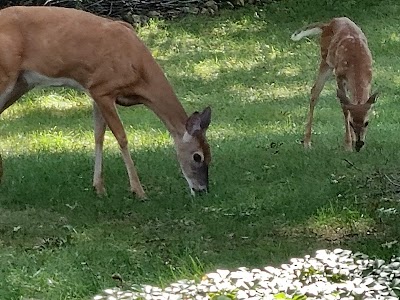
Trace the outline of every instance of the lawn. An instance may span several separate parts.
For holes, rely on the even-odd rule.
[[[363,0],[344,1],[334,0],[315,1],[283,0],[259,6],[220,12],[216,17],[199,16],[170,21],[152,21],[138,31],[163,69],[188,113],[211,106],[213,113],[208,135],[213,157],[210,173],[210,193],[193,199],[179,170],[169,133],[153,113],[143,107],[121,108],[120,113],[129,137],[133,157],[149,199],[143,203],[129,193],[127,175],[114,137],[107,131],[105,146],[105,182],[108,192],[107,197],[97,198],[91,187],[94,151],[91,104],[88,96],[69,89],[34,90],[2,114],[0,124],[0,150],[3,157],[4,177],[0,187],[0,299],[86,299],[106,288],[117,285],[111,275],[117,273],[129,284],[143,283],[162,286],[181,278],[196,278],[217,268],[278,266],[292,257],[300,257],[320,249],[345,248],[385,259],[400,254],[400,232],[397,212],[400,208],[400,119],[398,87],[400,83],[399,33],[400,5],[396,0],[381,1]],[[371,117],[365,149],[356,154],[343,151],[344,124],[340,107],[335,97],[334,80],[329,81],[316,108],[313,137],[313,149],[305,152],[301,144],[309,99],[309,92],[315,78],[319,57],[318,39],[305,39],[297,43],[290,40],[291,33],[305,24],[345,15],[361,26],[367,36],[374,59],[373,87],[381,92]]]

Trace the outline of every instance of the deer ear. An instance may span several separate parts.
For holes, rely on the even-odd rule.
[[[200,113],[196,111],[187,119],[186,124],[186,130],[188,134],[192,136],[196,134],[197,132],[201,130],[201,115]]]
[[[206,107],[201,113],[197,112],[197,111],[192,114],[188,119],[186,122],[186,130],[190,135],[194,135],[199,131],[203,130],[203,131],[207,130],[208,127],[211,121],[211,109],[210,107]]]
[[[211,121],[211,109],[209,106],[205,108],[200,115],[201,120],[200,125],[201,129],[206,130],[207,130]]]
[[[380,92],[375,91],[369,98],[367,102],[367,103],[372,105],[373,104],[375,103],[378,97],[379,93]]]
[[[342,105],[346,105],[351,104],[351,103],[350,99],[349,99],[344,91],[340,89],[337,89],[337,97],[339,98],[340,102]]]

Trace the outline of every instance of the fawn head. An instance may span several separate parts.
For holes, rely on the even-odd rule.
[[[197,192],[208,192],[209,181],[208,180],[208,169],[211,159],[211,152],[206,137],[206,130],[208,129],[211,119],[211,108],[207,107],[201,112],[195,112],[186,120],[186,130],[181,140],[177,144],[177,153],[182,172],[188,183],[190,190],[193,196]]]
[[[345,121],[350,123],[351,132],[353,147],[358,153],[365,144],[365,137],[367,132],[367,128],[369,123],[368,116],[370,109],[377,99],[378,93],[376,92],[371,95],[365,103],[361,104],[353,104],[347,96],[345,92],[339,89],[337,91],[337,95],[341,103],[343,111],[348,113],[348,119]]]

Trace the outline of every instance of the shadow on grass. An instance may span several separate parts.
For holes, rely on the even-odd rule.
[[[369,159],[377,154],[372,145],[370,150],[355,155],[342,152],[336,143],[332,149],[324,145],[332,145],[332,139],[321,135],[315,150],[304,152],[293,134],[278,135],[273,133],[267,137],[254,135],[233,139],[220,140],[213,151],[214,160],[211,170],[211,193],[203,197],[191,198],[184,180],[179,171],[172,147],[137,151],[134,155],[139,174],[149,196],[149,201],[142,203],[128,193],[128,181],[124,166],[118,153],[108,153],[105,158],[105,178],[109,196],[101,198],[96,197],[91,189],[93,159],[86,153],[51,153],[43,152],[33,155],[10,156],[4,159],[5,177],[0,189],[3,218],[3,242],[11,246],[20,245],[30,248],[38,246],[37,240],[57,236],[64,240],[69,235],[96,235],[89,238],[94,247],[104,236],[100,229],[112,236],[109,242],[141,246],[150,244],[154,255],[168,259],[181,255],[182,248],[209,263],[223,266],[256,265],[263,261],[279,261],[324,247],[358,244],[377,235],[367,235],[378,227],[373,219],[364,219],[365,207],[354,204],[354,199],[361,191],[353,185],[375,169],[368,164]],[[338,224],[343,226],[345,234],[338,233],[334,239],[325,234],[330,230],[335,231]],[[124,227],[123,232],[135,236],[135,241],[114,231],[120,226]],[[356,212],[352,215],[343,214],[343,219],[336,219],[345,207]],[[351,226],[352,222],[357,222],[366,226]],[[369,249],[369,253],[377,251],[378,247]],[[161,252],[166,248],[170,249],[166,255]],[[383,156],[378,163],[385,165]],[[320,228],[326,229],[323,235]]]

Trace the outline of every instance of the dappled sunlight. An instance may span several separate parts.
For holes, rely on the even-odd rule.
[[[6,139],[1,142],[2,151],[5,155],[14,156],[22,154],[40,153],[44,151],[52,153],[74,151],[80,151],[94,148],[93,136],[93,132],[86,132],[82,131],[78,132],[67,132],[60,130],[56,127],[52,128],[53,129],[42,131],[33,131],[26,133],[21,133],[12,135],[8,135]]]
[[[3,114],[4,121],[3,125],[6,129],[12,119],[18,119],[18,124],[22,124],[20,130],[3,130],[2,133],[4,137],[1,142],[2,153],[6,156],[15,156],[23,154],[45,152],[54,153],[75,152],[92,152],[94,148],[94,140],[91,114],[86,118],[70,124],[70,114],[65,114],[68,110],[75,116],[77,111],[83,111],[85,117],[91,109],[90,102],[85,95],[75,98],[70,96],[73,91],[66,90],[62,93],[32,93],[26,100],[16,104]],[[265,107],[265,118],[260,118],[254,122],[239,122],[232,123],[228,120],[214,120],[208,134],[211,144],[226,139],[241,139],[252,135],[256,136],[260,135],[276,134],[280,135],[299,131],[295,119],[303,118],[304,110],[301,106],[287,111],[283,108]],[[136,151],[150,148],[154,149],[172,146],[173,142],[168,132],[157,120],[152,114],[141,114],[152,118],[152,122],[135,124],[136,119],[131,117],[131,110],[121,110],[122,119],[134,123],[125,125],[131,150]],[[295,84],[283,86],[273,84],[266,88],[251,88],[238,84],[231,87],[232,94],[243,103],[251,103],[249,104],[286,100],[305,93],[306,89]],[[119,152],[118,144],[111,132],[107,130],[105,138],[105,151]],[[33,117],[35,126],[29,126],[25,121]],[[264,112],[257,109],[257,114],[252,115],[255,119],[260,112],[263,117]],[[41,114],[52,118],[41,119]],[[60,117],[64,118],[59,122]],[[251,110],[247,111],[251,114]]]
[[[210,33],[213,35],[221,37],[224,36],[241,31],[245,30],[246,31],[250,34],[252,32],[256,32],[263,29],[264,24],[260,23],[258,25],[256,24],[246,16],[242,16],[244,17],[238,20],[225,20],[225,21],[218,24],[219,25],[212,28],[211,27]]]
[[[256,59],[249,60],[247,61],[234,56],[229,56],[222,59],[215,57],[209,59],[205,59],[197,63],[192,64],[193,74],[200,77],[200,78],[210,80],[218,78],[219,73],[228,73],[232,71],[241,70],[246,70],[251,71],[251,69],[259,65],[259,61]]]
[[[279,70],[278,75],[283,75],[288,77],[297,76],[301,74],[302,70],[299,66],[288,65],[290,66],[286,66]]]
[[[393,44],[395,45],[399,43],[400,43],[400,35],[398,32],[394,31],[386,31],[386,33],[379,37],[381,38],[380,43],[382,45],[388,44],[389,45]]]
[[[61,130],[56,127],[51,128],[53,129],[41,131],[31,131],[31,132],[8,135],[5,139],[1,141],[1,149],[5,156],[17,156],[23,154],[39,153],[44,151],[51,153],[59,153],[79,151],[82,152],[92,152],[94,149],[94,142],[93,131],[90,129],[75,131],[69,131]],[[158,148],[172,145],[172,140],[166,131],[155,130],[151,129],[147,130],[131,130],[127,127],[127,134],[131,150],[135,151],[150,148]],[[111,132],[107,131],[105,137],[105,141],[104,145],[105,151],[119,152],[119,147],[117,141]]]
[[[288,56],[289,55],[287,51],[285,50],[279,49],[277,46],[273,45],[266,45],[267,51],[267,58],[271,59],[269,60],[274,60],[278,58],[284,58]]]
[[[367,236],[375,232],[377,225],[374,219],[355,209],[350,208],[343,204],[343,207],[335,204],[333,207],[331,203],[326,207],[321,207],[315,212],[302,224],[293,224],[281,227],[276,230],[283,235],[293,237],[300,236],[307,237],[315,237],[319,239],[331,242],[338,243],[342,242],[347,239],[354,239],[354,238]]]
[[[235,139],[239,140],[253,136],[266,136],[269,134],[277,134],[292,133],[294,128],[289,125],[283,126],[279,123],[273,124],[269,124],[265,125],[260,123],[258,126],[252,125],[254,126],[245,127],[241,126],[239,127],[233,124],[221,127],[215,125],[213,129],[214,131],[209,133],[210,140],[214,143],[228,139]]]
[[[391,75],[391,80],[396,87],[400,86],[400,71],[396,69],[392,71],[396,73],[394,74]],[[384,71],[386,72],[382,72],[382,76],[384,74],[387,74],[387,70]]]
[[[200,78],[208,80],[216,79],[220,70],[220,66],[211,62],[206,60],[207,61],[202,61],[198,63],[193,66],[193,74],[200,77]]]
[[[309,89],[307,86],[296,84],[275,84],[277,83],[269,84],[266,83],[263,87],[257,88],[253,88],[243,84],[235,84],[230,87],[230,91],[234,94],[244,103],[270,102],[277,101],[285,101],[283,100],[291,101],[293,97],[301,96],[304,97],[308,97],[308,93]]]
[[[398,32],[392,32],[389,37],[389,40],[392,41],[396,42],[400,42],[400,36]]]
[[[337,207],[331,206],[319,209],[314,216],[311,216],[307,222],[305,227],[312,233],[319,237],[327,240],[340,241],[348,237],[363,236],[368,235],[375,230],[375,221],[370,217],[366,216],[361,212],[355,209],[352,209],[348,207]]]
[[[37,105],[40,105],[40,107],[48,109],[63,112],[61,111],[76,108],[91,108],[91,102],[89,96],[78,97],[71,99],[67,98],[64,94],[56,93],[50,93],[47,95],[43,96],[38,99]]]
[[[28,154],[44,152],[54,153],[77,152],[92,152],[94,148],[93,130],[89,129],[81,129],[78,131],[69,131],[61,130],[55,126],[51,130],[37,131],[32,131],[24,133],[11,134],[1,141],[1,147],[2,153],[6,156],[17,156],[23,154]],[[261,120],[256,124],[239,125],[235,124],[215,124],[209,129],[208,136],[211,143],[218,143],[219,140],[232,139],[239,139],[248,137],[252,135],[257,136],[261,135],[276,134],[280,135],[298,131],[298,126],[292,121],[292,117],[288,114],[279,121],[267,122],[263,123]],[[169,134],[166,130],[149,129],[147,130],[134,130],[127,128],[127,132],[129,144],[132,151],[139,151],[145,149],[151,149],[155,150],[159,148],[172,147],[173,142]],[[105,137],[104,147],[106,151],[119,152],[118,144],[111,132],[107,131]],[[294,112],[294,114],[300,114],[301,108],[298,112]]]
[[[48,116],[63,116],[68,110],[91,109],[91,102],[89,97],[83,94],[77,94],[77,92],[71,89],[60,89],[55,91],[48,90],[34,91],[27,94],[17,102],[2,113],[1,119],[6,120],[11,120],[20,118],[29,113],[40,110],[47,110]]]
[[[281,119],[277,120],[259,119],[258,122],[250,124],[237,123],[237,122],[218,124],[213,125],[208,134],[210,140],[217,142],[228,138],[231,139],[241,139],[252,136],[269,135],[280,135],[296,133],[303,129],[301,123],[300,125],[293,121],[294,118],[298,118],[298,116],[303,116],[303,110],[300,108],[289,113],[281,113]]]
[[[167,74],[181,76],[187,73],[187,68],[191,69],[194,68],[197,75],[207,79],[211,78],[215,71],[223,70],[228,73],[231,70],[250,69],[257,64],[264,63],[264,64],[273,63],[279,59],[286,59],[294,55],[286,45],[283,45],[276,41],[275,33],[271,33],[261,41],[258,37],[264,29],[265,22],[255,22],[245,17],[240,20],[225,20],[207,28],[207,34],[211,34],[219,38],[211,39],[206,39],[204,33],[201,29],[200,32],[186,30],[184,26],[174,28],[175,31],[166,31],[162,21],[159,24],[153,23],[140,29],[139,34],[148,45],[154,57],[165,67]],[[154,35],[153,31],[157,31],[157,35]],[[183,65],[186,70],[182,70]],[[246,35],[242,34],[246,31]]]

